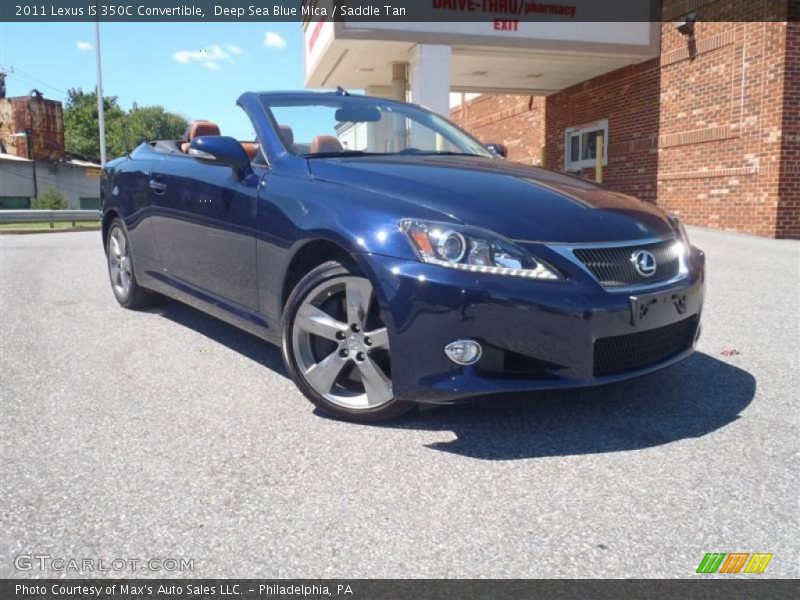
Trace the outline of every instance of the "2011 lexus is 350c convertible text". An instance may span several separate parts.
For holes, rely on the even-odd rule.
[[[187,303],[281,346],[287,369],[301,391],[317,406],[344,419],[375,421],[400,415],[420,403],[450,403],[487,393],[592,386],[646,374],[687,357],[695,348],[704,293],[704,253],[691,245],[680,222],[653,205],[571,176],[513,163],[501,157],[502,145],[484,145],[439,115],[411,104],[338,92],[244,93],[237,102],[249,118],[257,139],[243,142],[222,135],[215,123],[195,120],[182,140],[144,143],[127,156],[107,163],[102,179],[102,234],[114,296],[124,308],[143,308],[159,293]]]

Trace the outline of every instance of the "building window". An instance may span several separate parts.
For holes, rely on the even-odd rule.
[[[603,165],[607,165],[608,151],[608,120],[604,119],[593,124],[576,127],[566,128],[566,135],[565,170],[570,171],[594,167],[596,163],[596,145],[598,136],[602,135],[604,140]]]
[[[100,210],[100,197],[79,197],[80,207],[81,210]]]
[[[14,196],[0,196],[0,210],[29,209],[30,209],[30,197]]]

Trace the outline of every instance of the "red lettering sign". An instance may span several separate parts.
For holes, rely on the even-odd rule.
[[[512,20],[494,19],[494,30],[503,31],[518,31],[520,20]]]

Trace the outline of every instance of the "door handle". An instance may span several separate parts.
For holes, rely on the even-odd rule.
[[[149,180],[149,187],[157,193],[161,194],[165,192],[168,186],[164,183],[154,179]]]

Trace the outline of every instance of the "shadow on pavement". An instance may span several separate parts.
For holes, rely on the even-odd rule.
[[[258,337],[194,308],[182,303],[169,299],[164,299],[163,304],[153,311],[174,322],[189,328],[268,368],[282,376],[288,377],[279,348]]]
[[[441,407],[379,425],[388,429],[407,429],[454,432],[456,440],[431,444],[431,449],[487,460],[509,460],[538,457],[590,454],[642,449],[705,435],[734,422],[753,399],[757,382],[751,373],[699,352],[679,364],[635,380],[593,388],[488,396],[467,404]],[[168,301],[158,310],[164,317],[198,332],[283,376],[288,377],[278,348],[229,324],[181,303]],[[319,417],[327,417],[317,410]]]
[[[756,389],[756,380],[750,373],[702,353],[696,353],[683,362],[656,373],[630,381],[592,388],[485,397],[473,404],[443,407],[415,418],[411,417],[385,425],[389,427],[450,431],[456,435],[456,440],[431,444],[429,448],[485,460],[509,460],[538,457],[579,455],[642,449],[706,435],[735,421],[752,400]]]

